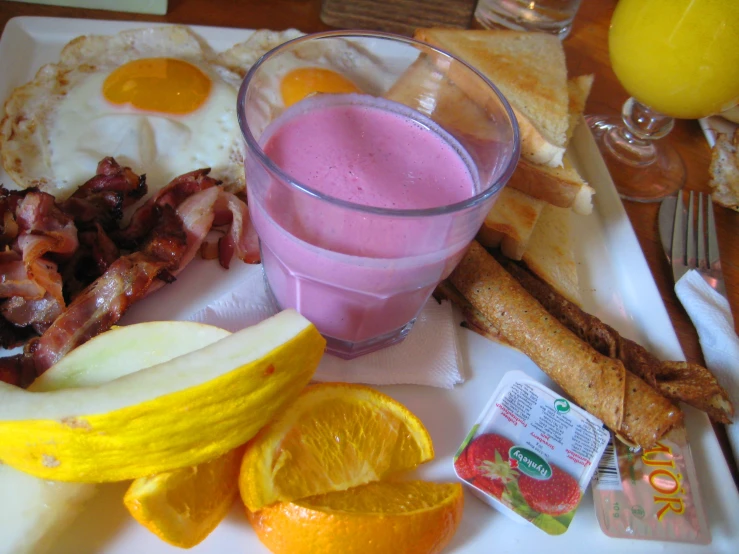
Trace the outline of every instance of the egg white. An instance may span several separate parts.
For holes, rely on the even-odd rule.
[[[49,155],[55,178],[63,189],[78,185],[94,174],[97,164],[104,156],[113,156],[120,163],[146,175],[150,189],[158,189],[182,173],[204,167],[211,167],[213,176],[229,181],[237,179],[236,172],[241,171],[239,164],[235,168],[233,157],[240,147],[241,140],[235,111],[236,103],[236,90],[211,71],[201,66],[201,70],[212,79],[212,87],[208,98],[197,110],[186,114],[170,114],[141,110],[129,105],[115,105],[102,96],[103,84],[110,72],[94,73],[69,92],[58,105],[49,130]]]

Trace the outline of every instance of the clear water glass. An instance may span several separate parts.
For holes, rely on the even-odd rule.
[[[581,4],[581,0],[479,0],[473,17],[485,28],[506,28],[525,31],[539,31],[553,34],[562,39],[566,38],[570,33],[575,16]]]

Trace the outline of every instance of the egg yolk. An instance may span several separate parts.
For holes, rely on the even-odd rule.
[[[169,58],[147,58],[132,61],[120,66],[107,77],[103,85],[103,95],[109,102],[119,105],[129,104],[137,109],[172,114],[187,114],[199,108],[209,96],[212,85],[210,78],[196,66],[182,60]]]
[[[305,67],[292,70],[285,75],[281,82],[281,93],[284,105],[288,107],[313,93],[349,93],[360,92],[356,85],[343,76],[331,70],[313,67]]]

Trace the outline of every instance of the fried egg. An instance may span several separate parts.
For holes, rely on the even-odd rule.
[[[242,147],[235,110],[237,89],[241,78],[215,61],[216,54],[187,27],[172,26],[126,31],[110,37],[91,36],[75,39],[62,50],[59,63],[43,67],[33,81],[15,91],[6,104],[6,115],[0,130],[3,164],[9,175],[22,187],[36,186],[60,198],[66,197],[93,175],[100,159],[109,156],[141,173],[146,173],[150,193],[164,186],[175,176],[202,167],[212,167],[212,175],[232,189],[244,188]]]
[[[358,44],[349,40],[343,40],[300,43],[290,50],[266,60],[261,71],[253,84],[255,103],[267,122],[286,108],[313,93],[341,93],[362,92],[380,96],[390,87],[394,79],[390,71],[382,65],[378,58]],[[290,30],[278,33],[267,31],[257,31],[247,40],[218,55],[218,62],[242,76],[266,52],[286,41],[303,36],[298,31]]]

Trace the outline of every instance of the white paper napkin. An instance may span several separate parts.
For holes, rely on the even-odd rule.
[[[431,297],[422,311],[407,338],[401,343],[349,361],[329,355],[324,356],[315,375],[316,381],[336,381],[377,385],[402,384],[414,384],[448,388],[464,381],[459,360],[456,325],[450,302],[438,303]],[[214,325],[233,331],[255,324],[269,317],[277,311],[266,291],[261,265],[253,265],[241,280],[238,286],[209,303],[206,307],[191,314],[187,319]]]
[[[728,301],[708,285],[696,270],[689,270],[677,283],[675,287],[676,294],[688,313],[697,331],[706,365],[712,371],[723,387],[727,390],[735,408],[739,411],[739,338],[734,330],[734,323]],[[727,433],[735,459],[739,462],[739,418],[735,416],[733,425],[727,425]]]

